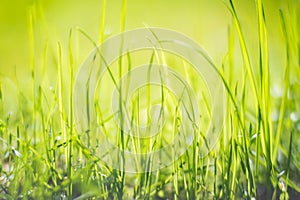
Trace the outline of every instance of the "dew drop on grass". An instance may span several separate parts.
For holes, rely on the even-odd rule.
[[[283,93],[283,88],[277,85],[276,85],[272,87],[270,93],[271,91],[271,95],[275,98],[281,98],[282,97],[284,92]]]
[[[296,112],[292,112],[290,115],[291,120],[294,122],[298,121],[299,120],[299,116]]]
[[[279,114],[277,110],[273,110],[271,113],[271,117],[272,121],[278,121],[279,117]]]
[[[55,141],[60,141],[62,138],[62,136],[58,135],[60,136],[55,137]]]
[[[188,136],[186,139],[186,143],[189,145],[192,144],[194,138],[192,136]]]

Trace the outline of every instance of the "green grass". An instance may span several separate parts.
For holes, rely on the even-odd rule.
[[[205,83],[193,67],[182,58],[155,48],[138,52],[129,52],[110,65],[106,63],[107,71],[96,83],[95,99],[90,99],[90,79],[86,80],[85,94],[80,101],[87,103],[84,109],[87,114],[84,121],[88,128],[82,131],[75,120],[74,89],[77,74],[81,65],[78,53],[81,45],[89,45],[93,48],[107,39],[106,28],[109,1],[104,0],[101,5],[100,26],[98,35],[94,38],[81,28],[72,28],[68,33],[67,41],[57,41],[54,49],[48,42],[39,45],[43,47],[41,53],[36,49],[40,39],[38,35],[38,17],[44,14],[38,1],[31,6],[28,15],[29,58],[27,63],[31,68],[31,77],[27,88],[23,90],[23,82],[16,77],[12,80],[1,74],[0,81],[0,199],[242,199],[300,199],[300,67],[300,1],[284,1],[280,10],[275,10],[281,24],[277,31],[281,33],[283,48],[280,52],[283,62],[277,64],[270,43],[273,13],[267,7],[269,1],[258,0],[254,2],[255,8],[251,16],[255,19],[255,27],[251,27],[255,36],[250,37],[238,2],[230,0],[222,2],[225,9],[230,15],[231,22],[228,26],[226,51],[221,62],[215,61],[208,55],[214,52],[199,52],[212,66],[211,70],[216,70],[226,92],[224,124],[215,144],[206,155],[205,149],[210,141],[204,134],[213,115],[213,106]],[[167,65],[183,77],[195,93],[201,111],[200,124],[194,127],[195,138],[189,149],[177,160],[167,167],[152,171],[156,164],[152,157],[140,161],[137,155],[135,160],[150,172],[138,173],[125,173],[126,157],[124,152],[119,159],[123,170],[115,170],[98,157],[112,152],[97,152],[97,145],[103,144],[103,139],[93,131],[92,119],[96,118],[97,126],[118,148],[137,153],[151,152],[169,144],[175,137],[182,119],[180,113],[181,100],[176,98],[172,92],[166,88],[163,74],[167,73],[165,69],[161,70],[160,83],[154,87],[148,84],[134,92],[130,100],[129,126],[134,127],[151,123],[151,104],[160,104],[164,109],[160,108],[157,123],[166,124],[156,137],[142,140],[126,134],[122,127],[127,119],[122,112],[126,103],[122,98],[123,93],[127,95],[130,83],[134,78],[134,67],[146,62],[149,66],[147,80],[156,63]],[[127,30],[129,2],[125,0],[121,3],[119,32]],[[118,107],[121,112],[117,114],[121,127],[116,126],[114,117],[110,111],[112,91],[115,89],[119,95]],[[97,48],[93,62],[98,62],[102,50]],[[283,72],[278,79],[272,78],[272,74],[279,69]],[[125,86],[120,80],[126,74]],[[169,158],[173,158],[175,152],[169,152]],[[147,133],[151,132],[151,126],[146,128]],[[120,48],[115,51],[122,51],[123,41]]]

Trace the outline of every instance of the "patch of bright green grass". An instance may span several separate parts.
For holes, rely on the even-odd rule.
[[[270,16],[265,8],[268,1],[256,0],[253,15],[257,26],[254,32],[257,40],[248,41],[247,25],[242,21],[238,2],[230,0],[223,3],[232,17],[232,23],[228,25],[227,52],[221,63],[212,64],[217,72],[226,92],[225,122],[220,136],[208,154],[203,156],[201,144],[205,143],[201,129],[197,130],[193,143],[183,156],[166,168],[143,173],[133,174],[113,169],[100,159],[92,145],[101,145],[101,138],[89,131],[79,132],[74,121],[73,98],[73,90],[79,65],[76,53],[82,40],[94,47],[106,39],[105,22],[107,1],[103,1],[99,35],[95,42],[86,32],[79,28],[70,30],[66,48],[59,42],[54,50],[45,42],[42,53],[37,53],[35,48],[39,38],[35,36],[37,16],[41,11],[38,3],[33,5],[28,13],[29,23],[28,28],[30,44],[29,55],[31,75],[27,90],[22,90],[22,86],[18,79],[12,81],[5,77],[0,78],[0,199],[123,199],[252,199],[298,199],[300,191],[300,154],[299,150],[300,142],[300,27],[300,1],[284,1],[281,9],[276,11],[281,23],[277,31],[281,33],[284,48],[281,55],[284,59],[284,65],[273,66],[270,39]],[[167,144],[173,136],[173,132],[180,121],[177,110],[178,102],[161,83],[156,89],[160,92],[155,100],[173,112],[173,116],[166,119],[168,124],[157,138],[141,141],[125,134],[122,130],[110,124],[114,118],[105,112],[111,104],[109,96],[97,99],[95,106],[87,104],[86,110],[88,114],[91,106],[95,107],[98,123],[104,133],[114,141],[119,148],[131,150],[135,152],[147,152]],[[103,90],[105,94],[115,88],[123,75],[128,73],[128,77],[132,78],[129,71],[140,63],[142,58],[146,58],[150,66],[154,63],[167,64],[183,76],[198,96],[202,96],[201,109],[206,111],[205,116],[210,116],[212,110],[203,81],[196,74],[192,66],[181,59],[164,52],[154,50],[137,53],[131,53],[123,56],[111,66],[98,87],[99,91]],[[135,92],[131,101],[132,124],[148,124],[150,119],[139,114],[148,116],[150,112],[151,96],[155,88],[147,86]],[[120,32],[126,30],[127,0],[121,2]],[[284,73],[276,81],[271,76],[279,67]],[[86,96],[82,96],[83,101],[89,99],[88,88]],[[41,56],[42,64],[36,62],[37,56]],[[153,163],[148,159],[147,164],[150,170]],[[90,125],[89,113],[85,122]],[[257,49],[250,47],[251,43],[255,43]],[[161,120],[165,111],[160,111]],[[120,100],[120,110],[124,106]],[[118,92],[126,92],[126,85],[124,90]]]

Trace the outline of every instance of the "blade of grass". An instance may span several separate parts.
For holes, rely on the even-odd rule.
[[[68,125],[69,129],[68,140],[70,141],[68,145],[68,155],[67,172],[67,176],[70,180],[68,187],[68,193],[70,200],[72,197],[72,167],[73,147],[73,141],[72,143],[73,137],[73,66],[73,52],[72,47],[73,37],[72,39],[73,30],[71,29],[69,33],[69,44],[68,48],[69,58],[69,93],[70,91],[69,100],[69,115],[68,119],[69,123]]]

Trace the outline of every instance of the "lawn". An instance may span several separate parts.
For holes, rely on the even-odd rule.
[[[1,0],[0,8],[0,199],[252,199],[300,199],[300,0],[277,1],[265,0],[189,0],[185,1],[93,0],[84,1],[74,0],[53,1],[31,0],[25,1]]]

